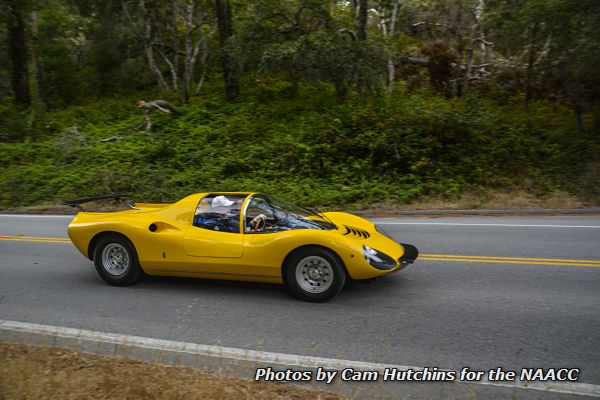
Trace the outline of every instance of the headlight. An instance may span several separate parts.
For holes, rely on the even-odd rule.
[[[396,261],[387,255],[374,249],[373,249],[366,245],[363,245],[363,254],[367,262],[372,266],[378,269],[385,270],[389,270],[395,268],[397,265]]]
[[[375,228],[377,232],[395,241],[395,239],[386,231],[380,226],[379,225],[375,225]]]

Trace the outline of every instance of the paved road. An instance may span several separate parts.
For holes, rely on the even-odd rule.
[[[554,265],[550,262],[515,264],[496,259],[464,261],[434,259],[436,255],[479,256],[582,260],[600,260],[600,216],[566,216],[562,217],[493,217],[377,219],[397,240],[415,244],[426,256],[408,269],[367,285],[351,284],[334,300],[324,304],[304,303],[289,297],[276,285],[168,278],[150,279],[132,287],[118,288],[105,285],[96,274],[90,261],[83,258],[70,244],[9,241],[0,240],[0,319],[88,329],[174,340],[285,353],[382,363],[459,369],[463,367],[484,370],[500,366],[515,370],[525,367],[565,367],[581,369],[581,382],[600,385],[600,266]],[[0,236],[24,235],[46,237],[65,237],[69,217],[31,216],[0,216]],[[550,394],[522,392],[516,398],[552,398]]]

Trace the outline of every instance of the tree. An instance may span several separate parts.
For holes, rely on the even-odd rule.
[[[203,69],[196,90],[196,94],[201,88],[206,74],[208,53],[208,39],[214,34],[215,29],[210,28],[208,32],[203,31],[203,27],[209,25],[211,19],[208,14],[204,14],[198,22],[197,16],[200,14],[198,5],[196,1],[189,1],[186,8],[184,38],[184,54],[183,91],[183,103],[189,103],[191,85],[194,80],[195,69],[200,53]],[[174,74],[176,70],[175,66],[171,64],[171,68]],[[177,47],[173,49],[174,54],[178,54]],[[196,36],[194,40],[194,33],[199,32]],[[174,56],[176,61],[178,56]]]
[[[507,4],[493,3],[491,24],[488,29],[496,38],[497,48],[510,62],[510,69],[516,74],[525,69],[525,76],[521,84],[525,94],[525,106],[535,96],[551,96],[563,98],[572,104],[576,128],[580,132],[584,132],[583,113],[586,103],[597,101],[597,94],[600,88],[600,79],[597,70],[600,60],[600,33],[597,27],[600,23],[600,3],[594,0],[579,1],[575,0],[513,0]]]
[[[181,97],[184,104],[189,102],[195,80],[197,65],[200,60],[202,70],[194,92],[199,92],[206,75],[209,49],[208,41],[217,29],[213,23],[214,19],[203,3],[196,0],[179,1],[173,0],[167,6],[159,2],[141,0],[137,2],[127,2],[123,0],[123,11],[127,21],[136,33],[138,40],[142,43],[149,69],[153,74],[160,89],[164,92],[181,90]],[[168,68],[171,78],[171,84],[167,83],[163,73],[164,67]],[[180,26],[184,27],[180,33]]]
[[[600,2],[593,0],[554,0],[546,2],[546,20],[548,24],[549,38],[546,45],[548,56],[548,62],[544,65],[546,82],[558,83],[559,94],[571,102],[575,119],[575,126],[580,133],[584,133],[583,112],[587,102],[597,100],[597,94],[600,89],[600,77],[598,73],[598,66],[600,62],[600,35],[598,28],[600,21]]]
[[[228,45],[230,39],[233,34],[233,28],[229,0],[215,0],[215,5],[218,24],[222,63],[226,96],[229,101],[235,100],[239,93],[239,87],[236,76],[235,69]]]
[[[368,0],[359,0],[358,19],[358,33],[357,37],[359,46],[364,47],[367,40],[367,32],[368,10]],[[357,83],[357,87],[359,95],[362,96],[365,94],[366,86],[366,80],[363,71],[357,71],[356,75]]]
[[[15,100],[22,105],[28,107],[31,103],[31,97],[29,83],[28,52],[27,49],[26,28],[23,16],[23,2],[18,0],[7,0],[9,15],[9,35],[8,37],[12,62],[12,79],[11,79]]]
[[[342,102],[346,100],[357,75],[361,75],[364,89],[381,87],[381,72],[384,71],[385,55],[382,47],[360,42],[355,39],[355,33],[350,30],[343,29],[332,35],[322,32],[301,36],[296,40],[270,46],[264,51],[260,69],[265,72],[278,73],[287,73],[290,79],[294,81],[300,79],[311,81],[329,81],[335,86],[338,100]]]
[[[389,1],[379,1],[376,8],[369,10],[376,14],[378,18],[377,26],[379,29],[388,49],[387,64],[387,83],[386,87],[388,94],[392,94],[395,77],[394,52],[394,40],[396,33],[396,29],[400,0],[393,0]]]

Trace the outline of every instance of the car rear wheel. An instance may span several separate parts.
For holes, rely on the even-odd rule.
[[[94,251],[94,263],[97,273],[109,284],[117,286],[124,286],[132,284],[139,280],[141,274],[141,270],[135,249],[129,240],[124,237],[117,235],[107,235],[99,240]]]
[[[284,267],[284,281],[292,293],[297,297],[301,299],[313,302],[322,302],[328,300],[333,297],[343,288],[346,278],[344,267],[338,257],[332,252],[322,248],[310,247],[301,249],[292,254],[287,261]]]

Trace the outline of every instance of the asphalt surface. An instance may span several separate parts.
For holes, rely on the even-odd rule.
[[[330,302],[322,304],[305,303],[287,296],[280,285],[170,278],[152,278],[130,287],[112,287],[105,284],[96,274],[90,261],[84,258],[69,243],[41,243],[0,240],[0,319],[29,322],[198,343],[285,353],[381,363],[452,369],[486,370],[497,367],[515,370],[525,367],[581,368],[580,382],[600,385],[600,268],[543,264],[513,264],[501,262],[468,262],[419,260],[407,269],[369,284],[352,284]],[[563,216],[546,217],[376,218],[397,241],[415,244],[423,254],[431,254],[586,260],[600,260],[600,216]],[[65,237],[70,217],[0,215],[0,236]],[[554,398],[541,392],[531,393],[519,392],[518,398]],[[572,398],[566,394],[555,398]]]

